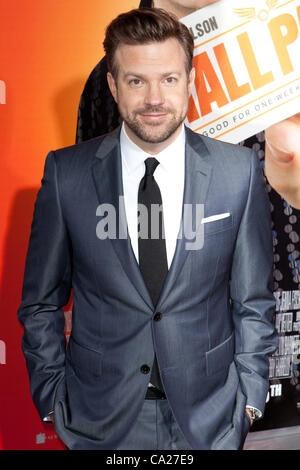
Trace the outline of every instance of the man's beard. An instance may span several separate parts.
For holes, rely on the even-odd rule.
[[[179,115],[177,115],[173,109],[160,107],[150,106],[145,108],[136,110],[133,114],[125,116],[122,112],[120,112],[121,116],[128,127],[138,138],[144,142],[155,144],[164,142],[176,132],[183,122],[186,116],[186,112]],[[141,114],[152,114],[150,113],[158,114],[162,113],[163,114],[167,113],[171,118],[164,124],[152,122],[154,123],[150,123],[144,124],[136,117]]]

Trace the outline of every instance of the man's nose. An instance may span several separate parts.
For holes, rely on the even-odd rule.
[[[149,105],[155,106],[160,105],[164,102],[164,98],[162,90],[160,84],[155,82],[156,83],[149,83],[147,87],[147,91],[145,97],[145,103]]]

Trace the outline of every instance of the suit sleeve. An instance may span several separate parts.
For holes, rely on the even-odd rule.
[[[18,317],[24,328],[22,347],[25,357],[30,380],[30,388],[33,399],[42,419],[53,409],[55,393],[58,385],[64,378],[64,369],[66,344],[64,330],[64,313],[62,308],[69,300],[71,289],[71,245],[61,209],[54,151],[47,156],[41,187],[36,201],[26,262],[21,304],[18,313]]]
[[[235,359],[242,389],[247,398],[247,404],[264,411],[266,398],[269,386],[269,356],[277,349],[277,336],[274,324],[275,302],[273,291],[273,248],[270,211],[270,205],[266,192],[261,168],[256,153],[252,151],[251,158],[251,167],[248,197],[238,232],[232,265],[230,290],[236,343]]]

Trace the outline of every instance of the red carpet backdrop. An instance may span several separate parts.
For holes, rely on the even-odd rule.
[[[85,2],[81,0],[29,0],[25,2],[0,0],[1,23],[0,34],[0,179],[0,203],[1,213],[0,236],[0,272],[1,278],[0,313],[0,448],[9,449],[64,449],[51,424],[43,424],[31,400],[25,362],[21,349],[22,328],[17,319],[16,314],[20,301],[25,259],[35,199],[41,181],[45,157],[49,150],[72,144],[75,140],[77,113],[80,96],[85,82],[91,70],[104,54],[102,45],[105,27],[118,13],[138,6],[138,0],[112,0],[108,2],[96,0]]]

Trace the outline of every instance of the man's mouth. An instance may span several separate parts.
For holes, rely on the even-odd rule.
[[[168,113],[166,112],[152,113],[154,112],[142,112],[144,113],[140,113],[140,114],[144,120],[151,122],[158,122],[166,117]]]

